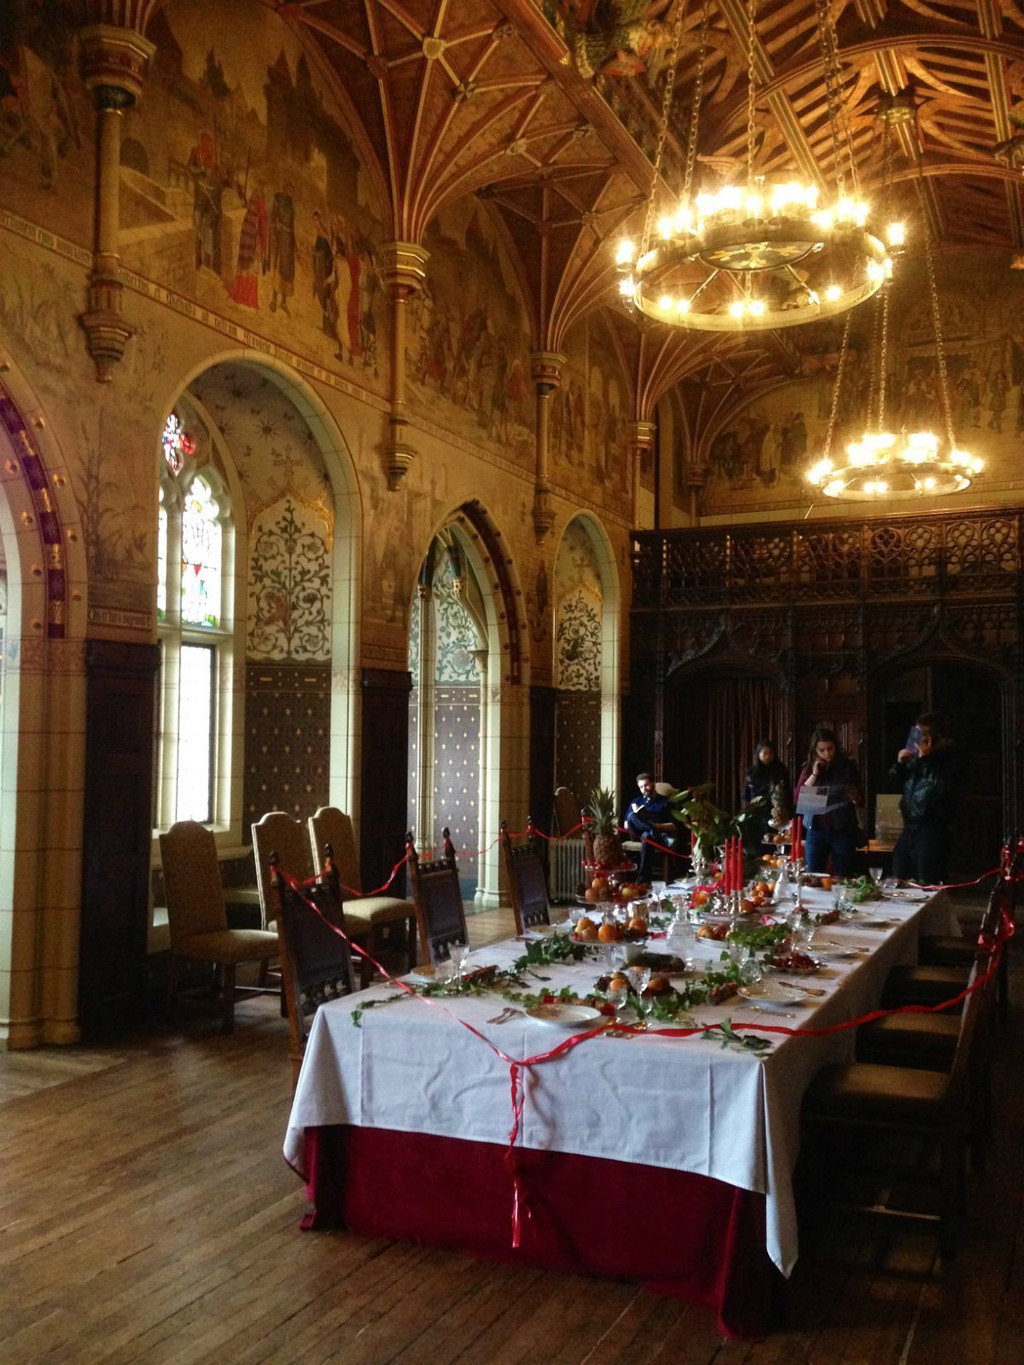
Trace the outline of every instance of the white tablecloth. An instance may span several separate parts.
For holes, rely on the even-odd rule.
[[[828,1036],[782,1038],[766,1056],[724,1048],[716,1038],[601,1037],[586,1041],[557,1059],[527,1069],[520,1143],[526,1147],[627,1161],[699,1174],[767,1195],[766,1244],[771,1260],[788,1276],[798,1251],[792,1177],[798,1151],[800,1102],[806,1086],[822,1064],[852,1056],[853,1031]],[[314,1021],[292,1107],[284,1149],[287,1162],[303,1173],[304,1128],[344,1124],[437,1135],[506,1145],[511,1122],[509,1065],[456,1020],[470,1022],[508,1056],[519,1060],[548,1051],[566,1036],[560,1029],[523,1017],[501,1026],[486,1024],[505,1004],[499,996],[402,1000],[364,1012],[360,1028],[350,1018],[357,1002],[393,995],[396,987],[384,985],[320,1008]],[[869,957],[834,961],[805,983],[827,990],[824,998],[791,1008],[795,1018],[760,1011],[735,998],[722,1006],[697,1008],[696,1019],[818,1028],[856,1017],[876,1006],[890,966],[916,959],[918,933],[958,933],[953,906],[944,892],[926,901],[890,900],[869,905],[861,919],[824,927],[819,937],[872,950]],[[591,960],[571,967],[541,968],[553,991],[568,983],[586,994],[603,967]],[[510,942],[476,951],[469,965],[510,964],[524,949]],[[895,921],[882,930],[862,927],[872,914]],[[814,908],[824,908],[831,898],[813,891],[806,898]]]

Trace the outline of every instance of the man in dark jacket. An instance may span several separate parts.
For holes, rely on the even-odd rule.
[[[652,858],[649,842],[653,841],[662,848],[673,848],[680,828],[673,818],[667,799],[659,794],[653,776],[648,773],[640,773],[637,778],[639,797],[631,803],[623,818],[623,823],[632,839],[640,839],[642,846],[638,867],[638,877],[643,883],[650,880]]]
[[[946,859],[960,784],[958,749],[942,734],[942,721],[936,713],[926,713],[918,718],[916,725],[920,732],[915,747],[901,749],[889,775],[891,785],[902,789],[900,808],[905,825],[893,852],[893,873],[898,877],[910,878],[928,885],[935,885],[946,881]]]

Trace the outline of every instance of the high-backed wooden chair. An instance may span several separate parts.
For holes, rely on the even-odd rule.
[[[853,1134],[852,1150],[860,1148],[867,1132],[895,1133],[937,1144],[939,1153],[939,1211],[929,1219],[917,1208],[905,1210],[876,1202],[857,1210],[920,1226],[926,1221],[937,1223],[943,1255],[954,1255],[964,1200],[966,1144],[970,1131],[969,1079],[976,1060],[975,1053],[981,1027],[991,1000],[990,984],[970,993],[963,1009],[955,1052],[949,1072],[860,1062],[827,1066],[819,1073],[804,1096],[803,1123],[815,1144],[821,1176],[814,1191],[815,1203],[826,1195],[837,1163],[836,1135]],[[971,972],[971,984],[978,979],[977,965]]]
[[[546,873],[542,855],[533,832],[532,822],[528,820],[526,837],[520,845],[514,845],[508,830],[507,821],[500,822],[500,844],[516,926],[516,932],[521,935],[525,929],[551,923]]]
[[[431,964],[448,960],[452,942],[468,943],[467,929],[456,860],[449,829],[443,829],[443,851],[441,855],[428,861],[421,861],[416,851],[411,831],[407,835],[407,852],[419,935],[420,955]]]
[[[312,1018],[319,1006],[327,1001],[351,994],[355,989],[352,955],[346,939],[334,932],[332,926],[347,930],[338,870],[329,856],[327,869],[295,890],[282,873],[276,857],[271,853],[269,873],[281,947],[282,972],[291,1036],[291,1058],[293,1071],[293,1091],[296,1085]]]
[[[262,912],[266,923],[272,923],[276,908],[276,901],[271,893],[270,870],[271,852],[278,854],[278,866],[298,881],[310,880],[319,869],[319,861],[311,850],[308,825],[281,812],[269,812],[252,825],[253,846]],[[346,914],[346,925],[350,938],[359,946],[369,951],[372,927],[370,914],[353,906]],[[367,957],[360,955],[360,983],[366,987],[372,978],[373,968]]]
[[[240,994],[265,993],[269,988],[265,984],[255,987],[237,987],[236,968],[240,963],[261,962],[261,984],[265,979],[268,961],[280,951],[277,934],[260,930],[229,928],[214,834],[200,823],[184,820],[176,823],[159,838],[171,944],[169,986],[172,995],[176,989],[182,961],[213,963],[223,993],[223,1031],[233,1031],[235,998]]]
[[[320,807],[308,822],[310,845],[314,860],[318,862],[325,845],[330,844],[339,874],[346,916],[355,927],[368,923],[370,951],[379,959],[382,952],[392,951],[402,955],[406,971],[416,965],[416,912],[413,900],[391,895],[363,896],[357,849],[351,817],[335,806]],[[346,888],[359,893],[352,896]]]
[[[277,854],[280,867],[294,878],[301,881],[309,880],[317,869],[317,863],[311,853],[307,828],[304,823],[281,811],[273,811],[265,814],[251,826],[257,884],[259,891],[262,920],[265,928],[273,923],[277,903],[271,891],[270,872],[271,853]]]

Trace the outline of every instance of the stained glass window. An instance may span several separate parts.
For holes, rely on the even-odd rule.
[[[183,624],[217,628],[220,623],[222,551],[222,533],[218,518],[219,510],[209,485],[203,477],[197,476],[193,481],[184,503],[181,522],[181,550],[182,572],[181,618]]]
[[[186,458],[195,452],[195,442],[185,431],[177,414],[172,412],[168,417],[163,434],[162,442],[164,457],[170,471],[176,476],[180,473],[184,466]]]
[[[207,824],[225,820],[231,807],[219,799],[218,766],[222,737],[219,726],[230,723],[230,701],[224,711],[223,688],[230,687],[233,665],[233,637],[224,624],[225,557],[230,547],[230,518],[227,500],[216,473],[208,467],[201,472],[191,469],[181,480],[163,472],[157,531],[157,606],[162,655],[162,697],[158,776],[158,825],[165,828],[176,820],[193,819]]]

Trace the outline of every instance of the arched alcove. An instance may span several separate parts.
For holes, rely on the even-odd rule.
[[[620,595],[618,573],[606,534],[594,517],[581,513],[565,526],[555,558],[553,593],[554,620],[553,669],[556,694],[555,727],[555,783],[569,787],[583,801],[595,785],[615,787],[618,779],[619,747],[619,695]]]
[[[498,904],[500,867],[496,843],[500,819],[507,818],[515,827],[525,819],[528,778],[526,763],[527,710],[519,603],[522,599],[499,531],[484,508],[477,502],[465,504],[450,515],[433,538],[422,562],[411,616],[410,667],[411,672],[409,801],[410,823],[422,847],[437,843],[442,827],[449,825],[460,853],[464,897],[484,906]]]
[[[304,379],[277,361],[249,351],[232,351],[197,369],[179,387],[171,403],[190,405],[208,431],[236,510],[234,611],[238,634],[236,689],[245,695],[249,715],[242,735],[240,710],[235,723],[231,768],[230,835],[245,842],[251,821],[275,805],[296,815],[311,814],[319,804],[335,803],[359,818],[359,599],[362,519],[352,458],[344,438],[319,396]]]

